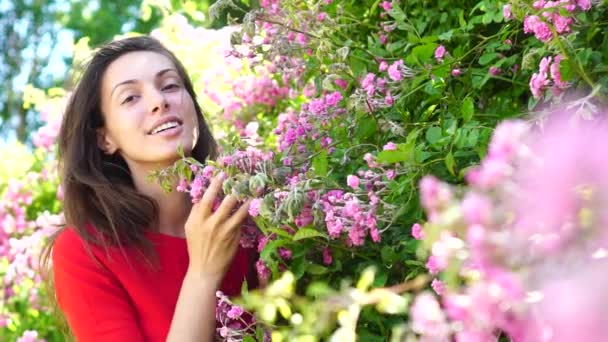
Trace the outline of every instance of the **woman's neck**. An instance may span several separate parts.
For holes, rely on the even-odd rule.
[[[177,183],[173,184],[171,192],[166,193],[157,182],[150,182],[146,179],[150,171],[136,171],[132,170],[132,175],[136,189],[143,194],[155,200],[158,205],[159,232],[164,234],[181,237],[185,237],[185,231],[184,226],[192,206],[189,194],[176,191]]]

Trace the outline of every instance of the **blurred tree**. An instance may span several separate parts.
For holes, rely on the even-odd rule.
[[[71,1],[55,0],[0,0],[0,138],[15,138],[20,141],[27,142],[30,133],[40,125],[40,121],[33,111],[23,108],[22,93],[24,84],[31,84],[38,88],[47,88],[59,85],[64,81],[65,75],[55,75],[56,71],[49,68],[50,59],[57,51],[60,34],[70,32],[75,40],[85,36],[90,38],[90,43],[94,45],[109,40],[115,35],[130,31],[146,33],[156,26],[161,18],[159,14],[153,11],[145,22],[140,19],[141,0],[88,1],[80,0]],[[62,60],[65,65],[71,65],[71,56]]]

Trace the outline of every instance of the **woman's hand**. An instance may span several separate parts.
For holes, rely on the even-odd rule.
[[[211,211],[225,176],[220,174],[214,177],[210,185],[199,202],[193,205],[189,216],[185,224],[185,232],[187,241],[189,257],[189,264],[188,275],[194,277],[217,281],[218,286],[233,258],[238,247],[240,236],[240,227],[242,222],[248,214],[249,201],[245,202],[231,216],[231,213],[238,202],[237,197],[230,195],[226,196],[216,211]]]

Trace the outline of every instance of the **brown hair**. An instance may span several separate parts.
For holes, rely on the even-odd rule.
[[[142,194],[135,189],[128,166],[120,154],[106,155],[98,147],[96,136],[97,129],[104,126],[104,118],[101,111],[101,83],[104,73],[110,64],[121,56],[130,52],[143,51],[155,52],[164,55],[173,62],[186,90],[192,98],[198,119],[199,136],[190,156],[202,163],[208,158],[215,159],[217,145],[205,121],[190,79],[184,67],[174,54],[155,39],[147,36],[138,36],[110,42],[100,47],[85,66],[79,81],[70,98],[63,117],[58,139],[58,157],[60,174],[64,195],[64,204],[65,226],[50,238],[44,250],[41,260],[41,267],[50,285],[52,281],[48,276],[50,256],[55,238],[67,227],[74,229],[86,242],[104,246],[133,247],[141,247],[149,257],[153,251],[151,243],[143,236],[146,229],[158,230],[158,206],[154,200]],[[94,229],[93,234],[89,229]]]

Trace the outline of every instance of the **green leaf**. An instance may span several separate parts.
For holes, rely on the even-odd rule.
[[[427,141],[431,144],[433,144],[439,141],[442,137],[442,131],[440,127],[439,127],[433,126],[435,127],[430,127],[426,132],[425,136]]]
[[[567,60],[562,60],[559,65],[559,69],[562,81],[566,82],[570,81],[574,77],[576,73],[575,72],[572,68],[570,62]]]
[[[412,160],[414,148],[413,144],[409,144],[397,144],[397,150],[389,150],[381,151],[377,156],[377,160],[382,163],[386,163],[391,164],[400,162],[404,162]]]
[[[438,36],[439,40],[444,41],[448,41],[452,38],[454,31],[453,29],[448,30],[450,31],[445,32]]]
[[[325,274],[328,272],[328,268],[317,264],[313,264],[309,265],[306,271],[307,273],[315,275],[320,275]]]
[[[462,117],[465,122],[469,121],[473,118],[474,114],[474,105],[473,100],[469,97],[467,97],[463,102],[461,112]]]
[[[327,176],[328,170],[328,160],[327,151],[323,150],[314,157],[312,162],[315,172],[318,176],[323,177]]]
[[[453,155],[451,151],[446,155],[446,156],[444,161],[447,168],[451,175],[455,176],[454,168],[455,166],[455,160]]]
[[[426,44],[417,46],[414,48],[412,50],[411,56],[415,57],[419,63],[423,64],[431,59],[432,56],[434,56],[434,52],[438,45],[437,43],[430,43]]]
[[[306,296],[311,297],[323,297],[331,294],[335,292],[334,291],[330,286],[325,283],[321,282],[314,282],[310,284],[306,290]]]
[[[399,40],[399,41],[387,44],[386,48],[387,50],[388,51],[392,53],[397,52],[403,48],[407,42],[408,41],[403,40]]]
[[[496,59],[498,53],[492,52],[482,55],[479,59],[479,64],[484,65],[484,66]]]
[[[359,139],[366,139],[372,137],[376,134],[377,130],[377,123],[373,118],[366,114],[357,120],[357,125],[355,131],[355,137]]]
[[[303,229],[299,229],[293,237],[293,241],[297,241],[316,237],[322,237],[327,239],[327,236],[320,232],[314,229],[306,228],[301,228]]]

